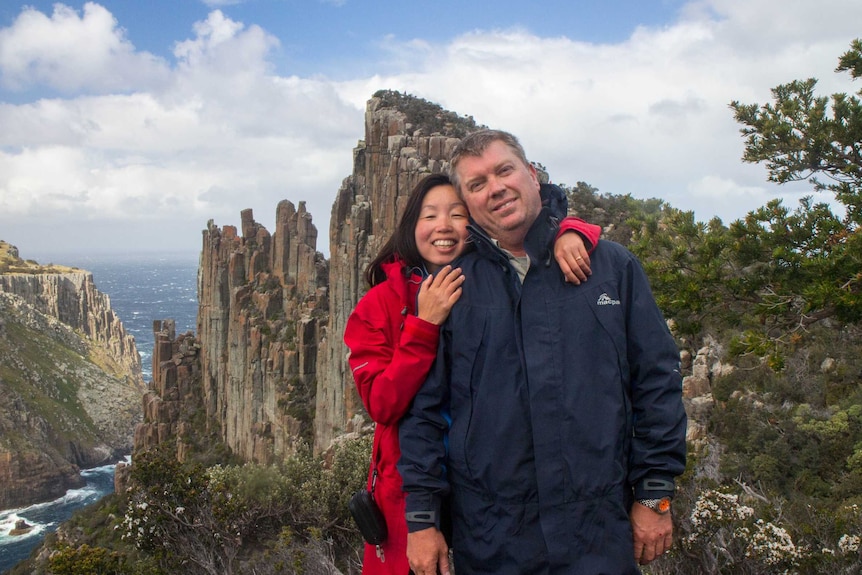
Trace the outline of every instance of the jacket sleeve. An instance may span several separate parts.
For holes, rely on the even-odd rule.
[[[598,243],[602,230],[600,226],[595,224],[591,224],[580,218],[569,216],[562,220],[556,238],[557,239],[563,234],[568,231],[574,231],[582,237],[589,253],[592,253]]]
[[[686,415],[682,401],[682,380],[679,368],[679,350],[653,297],[645,272],[635,257],[631,256],[624,281],[627,301],[628,327],[627,350],[633,418],[632,448],[630,453],[629,480],[637,499],[673,496],[673,479],[685,471],[686,451]]]
[[[344,334],[344,340],[350,352],[348,361],[361,399],[369,415],[375,422],[388,425],[396,424],[405,414],[416,392],[422,384],[434,360],[440,327],[412,315],[389,317],[388,308],[381,299],[380,291],[371,289],[360,301],[348,319]],[[387,322],[403,322],[403,326],[398,331],[393,329]],[[398,341],[390,341],[394,330],[397,334]]]
[[[446,447],[445,440],[448,429],[447,417],[449,401],[448,356],[446,352],[446,326],[441,335],[437,358],[424,384],[418,392],[408,413],[399,426],[399,437],[401,456],[397,468],[402,477],[402,488],[406,495],[406,515],[409,533],[430,527],[432,523],[440,530],[441,501],[450,491],[445,469]],[[417,516],[424,518],[418,521],[414,520]]]

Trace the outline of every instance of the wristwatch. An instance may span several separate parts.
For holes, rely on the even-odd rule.
[[[662,515],[667,514],[671,509],[671,498],[666,497],[655,499],[638,499],[637,502],[646,507],[650,508],[655,512]]]

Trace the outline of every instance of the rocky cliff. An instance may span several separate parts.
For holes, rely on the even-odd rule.
[[[174,320],[154,321],[153,378],[148,390],[143,397],[143,422],[136,427],[134,438],[135,449],[146,450],[152,447],[170,442],[176,447],[177,460],[184,461],[193,437],[201,443],[207,439],[206,418],[204,428],[193,431],[190,423],[204,406],[203,391],[201,384],[200,344],[192,333],[186,333],[176,337]],[[125,473],[118,472],[115,476],[116,485],[122,485],[125,480]]]
[[[133,428],[141,418],[139,406],[144,387],[140,362],[133,337],[129,336],[112,310],[107,296],[96,289],[91,274],[82,270],[44,266],[21,260],[13,246],[0,241],[0,509],[54,498],[80,483],[79,469],[112,462],[131,450]]]
[[[442,170],[451,148],[475,123],[426,101],[393,92],[379,92],[367,103],[364,137],[353,151],[354,171],[343,182],[333,206],[329,237],[331,258],[329,262],[317,250],[317,231],[304,205],[283,201],[276,208],[276,227],[272,233],[255,221],[251,209],[241,213],[241,229],[209,223],[203,235],[198,291],[199,307],[196,342],[174,338],[157,324],[156,337],[165,348],[154,354],[154,384],[145,398],[145,421],[136,432],[136,450],[159,443],[176,442],[179,458],[187,446],[192,413],[201,408],[206,414],[206,428],[197,432],[217,432],[233,453],[248,461],[269,462],[283,458],[304,441],[323,451],[334,438],[366,423],[345,359],[347,351],[341,337],[347,316],[366,289],[361,272],[394,228],[409,190],[426,174]]]

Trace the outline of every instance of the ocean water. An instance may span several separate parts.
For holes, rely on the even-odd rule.
[[[60,523],[69,519],[75,510],[96,502],[113,490],[114,464],[82,471],[82,475],[86,481],[86,485],[82,488],[67,491],[64,496],[53,501],[33,505],[23,508],[0,511],[0,573],[4,572],[29,556],[32,549],[42,541],[46,534],[54,531]],[[9,533],[21,518],[34,529],[24,535],[10,536]]]
[[[127,332],[134,336],[141,359],[144,378],[148,382],[152,379],[153,320],[172,319],[176,320],[176,334],[196,330],[198,254],[155,254],[109,255],[70,257],[55,256],[51,262],[43,258],[26,256],[41,263],[54,263],[77,267],[92,272],[97,289],[110,297],[111,306],[122,322]]]
[[[153,320],[175,319],[177,334],[195,330],[197,309],[197,278],[198,254],[85,255],[85,256],[22,253],[23,257],[45,264],[52,263],[79,267],[93,273],[96,288],[110,297],[111,306],[124,325],[126,331],[135,337],[136,345],[141,356],[144,379],[149,382],[152,378]],[[60,499],[18,509],[0,510],[0,573],[3,573],[28,556],[47,534],[52,532],[76,510],[96,502],[113,490],[114,465],[109,465],[83,471],[86,487],[69,491]],[[18,519],[23,519],[35,529],[23,536],[8,536]]]

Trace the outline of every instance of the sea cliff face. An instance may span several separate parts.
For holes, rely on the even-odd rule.
[[[207,415],[217,421],[228,447],[247,461],[269,462],[293,451],[298,441],[311,438],[311,418],[307,407],[315,389],[316,352],[326,316],[326,284],[328,267],[316,248],[317,232],[302,202],[297,210],[291,202],[282,201],[276,211],[276,229],[273,235],[256,223],[250,210],[243,211],[241,236],[230,226],[220,229],[211,223],[204,233],[200,273],[198,331],[201,347],[202,382]]]
[[[61,273],[12,273],[0,274],[0,291],[18,295],[37,311],[78,331],[104,349],[122,368],[123,374],[135,383],[141,383],[141,362],[133,337],[125,332],[124,326],[111,307],[109,296],[97,290],[91,273],[81,270]]]
[[[132,449],[134,425],[142,418],[139,405],[144,388],[140,360],[133,337],[127,334],[111,308],[109,298],[97,290],[90,273],[69,268],[46,267],[19,259],[16,248],[0,241],[0,421],[0,508],[14,507],[55,498],[69,488],[81,485],[79,469],[111,462]]]

